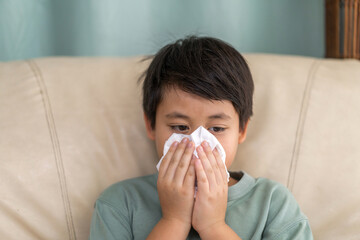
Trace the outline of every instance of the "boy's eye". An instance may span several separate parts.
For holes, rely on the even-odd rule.
[[[219,127],[212,127],[207,130],[217,133],[222,132],[226,129],[225,128]]]
[[[171,129],[175,131],[181,132],[185,132],[185,131],[189,130],[189,127],[185,125],[173,125],[175,126],[171,126]]]

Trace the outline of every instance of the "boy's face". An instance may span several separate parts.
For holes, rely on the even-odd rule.
[[[229,167],[232,163],[236,153],[238,145],[244,141],[246,137],[247,124],[242,132],[240,132],[239,123],[239,117],[235,109],[230,101],[213,101],[191,94],[185,92],[177,88],[170,88],[164,95],[162,102],[157,106],[155,129],[151,128],[150,122],[145,116],[145,121],[148,135],[150,139],[155,140],[158,155],[161,157],[163,152],[163,147],[167,139],[174,133],[179,133],[189,135],[200,126],[204,127],[216,137],[223,147],[226,153],[226,166]]]

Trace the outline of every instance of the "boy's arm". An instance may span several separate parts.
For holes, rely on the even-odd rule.
[[[187,238],[189,232],[189,228],[187,224],[182,224],[184,223],[175,220],[169,221],[165,219],[161,219],[154,228],[147,238],[147,240],[153,240],[151,239],[158,240],[165,240],[172,239],[176,240],[177,239],[182,240]]]
[[[219,239],[236,240],[241,240],[241,239],[227,224],[224,224],[211,228],[210,227],[207,231],[203,231],[200,236],[201,236],[201,239],[206,240],[215,240]]]

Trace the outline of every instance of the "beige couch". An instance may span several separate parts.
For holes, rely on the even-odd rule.
[[[111,184],[127,178],[154,173],[157,160],[154,145],[146,136],[142,116],[140,87],[137,83],[137,79],[148,63],[140,62],[140,58],[47,58],[13,62],[0,63],[0,239],[10,240],[15,239],[87,239],[94,202],[101,192]],[[254,115],[250,124],[247,139],[239,148],[237,158],[231,169],[236,170],[242,169],[254,176],[263,176],[279,181],[291,190],[309,219],[316,239],[360,239],[360,62],[355,60],[329,60],[292,56],[247,54],[246,57],[252,70],[256,87],[255,96]]]

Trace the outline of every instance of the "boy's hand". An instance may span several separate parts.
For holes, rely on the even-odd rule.
[[[192,218],[192,225],[196,231],[200,234],[201,238],[208,236],[210,232],[214,231],[218,228],[219,230],[227,226],[225,222],[225,216],[227,205],[228,189],[227,174],[223,163],[221,157],[216,148],[212,151],[209,145],[204,141],[197,149],[197,151],[199,158],[195,160],[195,166],[197,182],[197,189]]]
[[[159,169],[159,175],[157,185],[160,202],[162,210],[162,221],[167,223],[171,226],[177,226],[178,230],[183,228],[186,237],[191,227],[191,220],[194,201],[195,181],[195,171],[194,162],[191,163],[194,150],[194,143],[189,141],[186,137],[180,143],[176,142],[172,144],[161,165]]]

